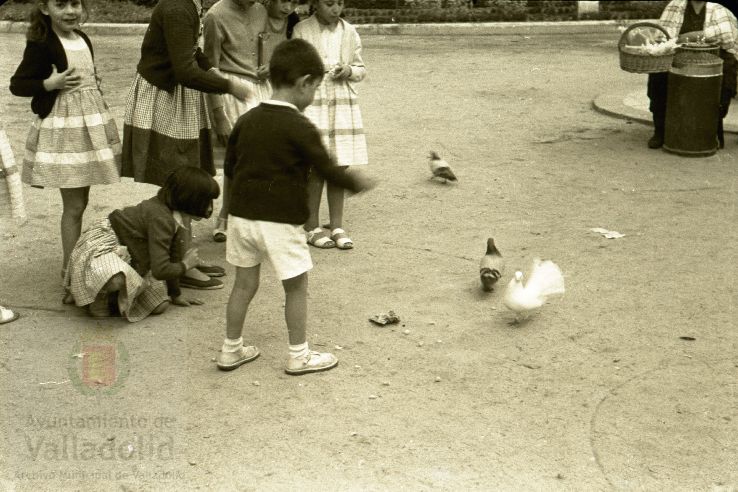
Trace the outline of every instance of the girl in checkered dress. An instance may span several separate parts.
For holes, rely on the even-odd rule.
[[[25,211],[22,194],[22,187],[19,173],[15,163],[13,152],[4,130],[0,127],[0,222],[5,218],[12,218],[21,221],[25,221]],[[11,310],[0,305],[0,324],[4,324],[18,319],[19,314]]]
[[[17,96],[32,97],[31,108],[37,115],[28,134],[23,162],[22,181],[36,187],[60,188],[62,199],[61,235],[63,252],[62,276],[70,253],[80,235],[83,214],[87,204],[91,185],[117,183],[119,179],[121,145],[116,124],[101,93],[93,59],[93,51],[89,38],[78,28],[88,15],[83,0],[40,0],[32,11],[23,58],[11,80],[10,91]]]
[[[355,28],[340,17],[345,0],[312,0],[315,11],[313,16],[297,24],[293,37],[307,40],[316,47],[322,58],[326,69],[326,75],[317,91],[313,104],[305,109],[305,114],[320,130],[325,144],[340,166],[364,165],[368,163],[367,149],[361,114],[358,103],[356,84],[366,77],[366,69],[361,55],[362,49],[361,41]],[[311,245],[322,248],[352,249],[353,243],[343,228],[344,189],[327,184],[327,193],[330,221],[328,234],[319,227],[319,210],[324,181],[314,174],[311,178],[309,203],[311,215],[304,228],[308,231],[308,241]]]

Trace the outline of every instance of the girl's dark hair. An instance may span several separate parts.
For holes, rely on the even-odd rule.
[[[31,41],[40,42],[45,41],[49,31],[51,30],[51,20],[49,16],[44,14],[41,11],[39,6],[42,2],[46,6],[50,0],[38,0],[30,11],[29,18],[29,26],[26,33],[27,39]],[[83,8],[84,15],[81,23],[85,23],[89,16],[89,12],[86,5],[85,0],[80,0]]]
[[[302,39],[296,38],[281,42],[276,48],[270,60],[270,80],[274,88],[292,86],[301,77],[305,75],[320,79],[324,76],[324,66],[321,58],[316,49],[308,42]]]
[[[199,168],[187,166],[183,166],[173,171],[168,177],[157,195],[171,210],[182,212],[196,217],[209,218],[212,213],[212,201],[220,196],[220,190],[217,182],[205,171]]]

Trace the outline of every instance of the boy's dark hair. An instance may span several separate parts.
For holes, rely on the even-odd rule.
[[[276,48],[271,58],[269,67],[271,84],[275,88],[291,86],[301,77],[307,75],[320,79],[324,76],[325,69],[321,58],[316,49],[308,42],[302,39],[290,39],[280,43]]]
[[[205,171],[199,168],[187,166],[183,166],[173,171],[168,177],[157,195],[171,210],[182,212],[196,217],[209,218],[212,213],[212,201],[219,196],[220,190],[216,181]]]

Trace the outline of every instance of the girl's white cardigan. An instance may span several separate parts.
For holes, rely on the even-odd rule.
[[[353,92],[357,93],[355,84],[363,80],[366,75],[366,68],[361,55],[362,49],[361,40],[354,26],[342,19],[339,20],[343,27],[343,37],[341,43],[341,63],[348,64],[351,68],[351,74],[348,79],[348,85]],[[309,42],[319,50],[321,45],[321,32],[320,25],[315,15],[296,24],[294,31],[293,38],[301,38]]]

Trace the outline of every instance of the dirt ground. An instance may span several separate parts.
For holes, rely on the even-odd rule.
[[[310,275],[309,338],[314,349],[335,351],[341,362],[336,371],[296,378],[283,374],[286,345],[281,288],[270,267],[264,267],[260,292],[247,317],[245,338],[262,349],[262,358],[231,373],[218,373],[213,361],[224,336],[224,307],[233,277],[230,265],[224,290],[199,293],[206,306],[176,309],[133,325],[117,319],[94,321],[77,308],[60,304],[59,192],[25,188],[30,220],[23,227],[2,224],[0,300],[24,314],[20,321],[0,327],[0,406],[4,431],[0,436],[0,490],[487,490],[738,490],[738,335],[736,331],[736,190],[738,137],[728,136],[727,149],[710,158],[688,159],[645,148],[650,128],[593,112],[590,101],[600,93],[646,77],[619,71],[614,36],[405,37],[364,36],[365,58],[371,74],[361,85],[361,104],[368,136],[371,175],[383,180],[377,190],[347,201],[347,226],[357,246],[353,251],[312,250],[315,267]],[[554,259],[565,273],[567,294],[518,327],[501,304],[502,291],[515,269],[526,268],[534,256]],[[107,101],[120,118],[138,55],[140,37],[95,37],[94,42]],[[119,185],[93,188],[85,222],[152,195],[155,188],[126,181]],[[496,293],[482,293],[478,284],[478,262],[491,235],[507,260],[507,271]],[[31,115],[28,101],[1,92],[3,122],[19,157]],[[2,34],[0,79],[7,81],[22,54],[23,36]],[[453,165],[459,184],[429,182],[426,153],[436,149]],[[224,265],[224,246],[209,241],[212,222],[195,227],[202,255]],[[389,309],[401,316],[402,324],[378,328],[366,318]],[[619,231],[624,238],[606,239],[588,229],[598,227]]]

